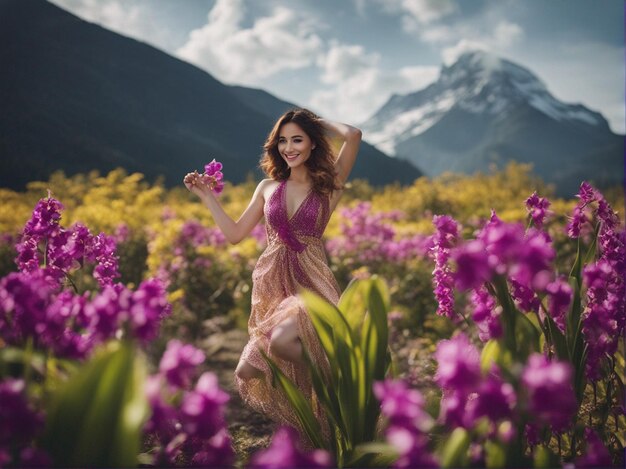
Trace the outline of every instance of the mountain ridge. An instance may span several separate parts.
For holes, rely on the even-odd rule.
[[[201,168],[208,160],[215,158],[223,162],[228,180],[235,183],[244,181],[249,174],[261,178],[258,164],[263,144],[275,121],[286,108],[294,106],[263,91],[225,85],[203,70],[144,43],[118,34],[83,20],[49,2],[38,1],[0,0],[0,61],[5,71],[0,87],[0,103],[5,111],[0,116],[0,186],[21,189],[27,181],[46,178],[55,170],[60,169],[71,175],[96,169],[104,173],[121,166],[129,172],[143,172],[149,181],[163,176],[166,186],[178,185],[187,171]],[[376,186],[396,181],[405,184],[410,183],[422,173],[408,162],[396,161],[364,142],[352,174],[352,178],[367,178]]]
[[[601,186],[621,184],[623,175],[623,137],[613,133],[604,117],[580,104],[567,104],[559,101],[551,95],[544,83],[526,68],[484,52],[475,51],[461,55],[455,64],[442,67],[439,79],[421,90],[403,95],[394,95],[369,119],[361,125],[367,138],[386,153],[405,157],[421,168],[430,177],[446,171],[469,173],[488,170],[490,165],[504,166],[510,159],[533,164],[535,173],[548,182],[555,184],[559,195],[574,194],[582,178],[589,178]],[[599,167],[593,164],[599,155],[607,167]],[[604,158],[599,152],[603,147],[609,156]]]

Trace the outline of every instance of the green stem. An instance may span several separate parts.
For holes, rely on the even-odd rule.
[[[79,290],[77,286],[70,275],[70,274],[65,272],[65,276],[66,278],[69,282],[73,289],[76,294],[79,294]]]
[[[506,343],[514,358],[518,358],[517,344],[515,335],[516,309],[513,303],[508,289],[506,280],[503,276],[497,275],[494,280],[494,285],[498,300],[503,309],[502,319],[503,319],[504,338]]]
[[[47,258],[47,253],[48,239],[46,236],[43,252],[43,267],[46,268],[48,259]]]

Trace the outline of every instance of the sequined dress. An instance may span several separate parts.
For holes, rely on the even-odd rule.
[[[310,289],[330,302],[337,304],[340,294],[340,289],[329,267],[321,238],[330,217],[329,198],[311,190],[293,215],[289,219],[286,206],[286,181],[282,181],[267,200],[264,207],[268,244],[265,250],[259,258],[253,272],[252,304],[248,327],[250,339],[243,351],[241,358],[256,368],[264,371],[265,378],[244,380],[236,377],[236,383],[243,400],[254,409],[265,414],[278,423],[299,427],[296,417],[280,390],[271,386],[271,373],[259,350],[260,348],[271,357],[292,381],[296,383],[313,405],[324,430],[322,411],[318,407],[308,374],[306,365],[297,365],[272,355],[268,349],[273,328],[290,317],[296,317],[299,336],[305,349],[322,372],[328,369],[327,361],[309,317],[297,295],[302,288]]]

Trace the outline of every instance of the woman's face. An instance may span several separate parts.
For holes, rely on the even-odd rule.
[[[311,151],[316,147],[310,138],[302,129],[302,128],[293,122],[288,122],[281,127],[279,134],[278,147],[278,151],[283,159],[291,169],[305,163],[311,155]]]

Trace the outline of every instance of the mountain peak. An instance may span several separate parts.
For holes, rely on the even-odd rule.
[[[440,77],[440,82],[445,86],[455,86],[472,84],[481,87],[490,82],[508,86],[511,91],[516,90],[524,94],[530,92],[547,93],[547,88],[539,78],[527,69],[517,64],[482,50],[473,50],[464,53],[450,66],[442,66]],[[500,85],[499,90],[504,91]]]
[[[607,163],[607,167],[616,168],[614,150],[620,146],[603,116],[581,105],[561,102],[550,93],[542,81],[527,68],[487,52],[477,50],[464,53],[451,65],[443,65],[438,80],[421,90],[405,95],[395,95],[368,120],[360,125],[367,139],[389,154],[408,157],[431,176],[447,170],[465,171],[486,170],[491,162],[501,162],[513,158],[534,163],[537,174],[549,181],[559,184],[559,190],[567,190],[581,182],[574,180],[589,171],[584,159],[596,151]],[[565,153],[572,168],[560,175],[563,163],[555,163],[555,158]],[[596,172],[598,179],[612,180],[611,171]]]

